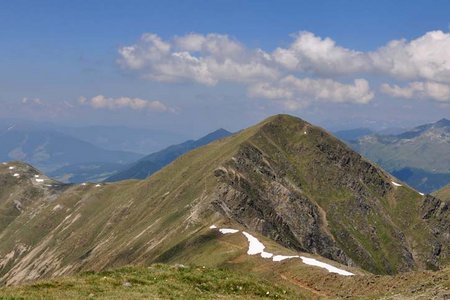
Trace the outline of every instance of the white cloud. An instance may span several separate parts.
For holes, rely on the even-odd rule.
[[[258,83],[249,87],[248,94],[251,97],[261,97],[273,100],[281,100],[289,109],[297,109],[314,100],[340,103],[347,102],[365,104],[369,102],[373,99],[374,95],[369,86],[369,83],[363,79],[355,79],[353,83],[347,84],[342,83],[329,79],[315,79],[305,78],[301,79],[290,75],[274,83]]]
[[[152,101],[138,98],[123,97],[113,98],[109,98],[102,95],[98,95],[89,99],[82,97],[79,98],[79,103],[83,105],[88,105],[94,108],[99,109],[108,109],[112,110],[116,109],[127,108],[135,110],[143,110],[145,109],[150,111],[161,112],[171,111],[173,110],[161,102],[156,100]]]
[[[450,101],[450,86],[445,84],[433,82],[410,82],[407,86],[401,87],[397,85],[382,84],[380,89],[384,93],[397,98],[414,99],[412,98],[421,99],[429,99],[443,102]]]
[[[422,83],[421,87],[416,82],[405,88],[387,85],[382,88],[382,92],[413,97],[428,98],[441,101],[447,97],[444,83],[450,83],[450,34],[440,31],[432,31],[410,41],[402,40],[394,40],[374,51],[364,52],[340,46],[330,38],[321,38],[310,32],[301,32],[295,35],[291,44],[286,47],[279,47],[270,53],[258,48],[250,49],[238,41],[226,35],[211,33],[206,35],[193,33],[167,40],[161,39],[157,34],[145,33],[137,43],[120,48],[118,62],[123,68],[137,73],[143,78],[156,81],[167,82],[188,81],[210,86],[223,82],[233,82],[247,87],[249,96],[277,100],[283,99],[285,103],[297,103],[292,106],[308,104],[314,100],[338,102],[367,103],[373,99],[374,95],[363,75],[378,76],[402,81],[411,80]],[[337,80],[340,75],[347,79],[353,77],[353,83],[341,83]]]
[[[281,65],[290,70],[309,72],[316,74],[333,74],[372,73],[383,74],[396,79],[417,79],[444,82],[450,83],[450,34],[439,31],[431,31],[416,39],[409,41],[403,39],[391,41],[373,52],[362,52],[338,46],[335,41],[329,38],[322,39],[309,32],[302,32],[298,34],[292,44],[287,48],[277,48],[273,53],[274,59]]]
[[[29,104],[40,105],[44,105],[44,101],[42,99],[38,98],[33,98],[23,97],[21,102],[23,103],[21,104]]]
[[[450,34],[439,31],[432,31],[416,39],[409,42],[405,40],[396,40],[392,41],[385,46],[372,53],[369,54],[375,70],[392,76],[399,79],[420,79],[450,83]]]
[[[368,70],[368,59],[364,53],[352,50],[342,47],[336,45],[335,41],[329,38],[322,39],[309,32],[300,32],[295,38],[292,44],[287,48],[277,48],[273,53],[274,60],[287,69],[290,70],[310,72],[318,74],[343,74]]]
[[[119,62],[122,67],[132,70],[139,70],[144,78],[165,82],[193,81],[205,85],[215,85],[220,81],[243,82],[250,82],[261,79],[275,79],[278,75],[278,71],[269,65],[268,61],[269,55],[260,50],[250,51],[226,35],[212,34],[205,35],[191,34],[181,37],[177,37],[171,42],[164,41],[155,34],[144,34],[138,43],[130,46],[119,48]]]

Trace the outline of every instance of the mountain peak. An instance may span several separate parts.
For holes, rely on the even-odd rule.
[[[292,115],[286,114],[277,114],[267,118],[259,124],[278,123],[285,123],[296,122],[304,124],[307,123],[307,122],[300,118]]]
[[[449,127],[450,125],[450,120],[446,119],[447,118],[443,118],[441,119],[434,124],[437,125],[440,127]]]

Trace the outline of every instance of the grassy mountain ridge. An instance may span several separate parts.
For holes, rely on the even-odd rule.
[[[350,266],[353,273],[364,274],[358,267],[380,274],[443,267],[449,258],[448,238],[445,234],[448,217],[444,202],[430,196],[422,196],[375,166],[325,131],[297,118],[285,115],[278,115],[233,135],[188,152],[145,180],[129,180],[111,184],[61,185],[42,186],[34,181],[19,162],[0,166],[0,177],[8,188],[22,189],[32,183],[34,188],[46,190],[46,194],[31,195],[25,209],[14,215],[12,220],[0,234],[0,281],[9,284],[89,270],[99,271],[126,265],[149,265],[155,262],[182,263],[233,268],[264,274],[276,271],[276,276],[311,278],[326,276],[327,272],[322,269],[294,262],[286,275],[286,265],[247,255],[247,241],[240,235],[221,235],[209,229],[210,224],[246,230],[253,233],[264,241],[270,251],[295,254],[301,252],[336,265],[327,258]],[[0,201],[10,208],[16,197],[1,193]],[[14,177],[11,165],[22,174],[18,183]],[[12,217],[9,209],[0,219]]]

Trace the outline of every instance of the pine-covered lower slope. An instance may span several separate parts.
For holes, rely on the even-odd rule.
[[[304,291],[310,288],[296,281],[343,277],[313,266],[304,265],[300,260],[277,262],[246,254],[248,244],[242,235],[224,236],[208,228],[212,224],[248,231],[261,238],[272,252],[297,254],[304,251],[323,261],[341,268],[340,263],[378,274],[394,273],[419,269],[436,269],[445,265],[449,258],[448,204],[430,196],[422,196],[361,157],[323,130],[299,119],[285,115],[279,115],[234,135],[189,152],[144,181],[125,181],[112,184],[60,185],[54,182],[41,181],[30,166],[15,162],[0,166],[0,282],[9,285],[37,279],[92,270],[96,271],[128,265],[149,265],[156,262],[192,264],[228,268],[281,278]],[[365,274],[355,268],[346,268],[356,274]]]

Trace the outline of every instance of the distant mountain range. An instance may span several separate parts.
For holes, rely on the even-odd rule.
[[[229,136],[232,133],[224,129],[219,129],[197,140],[189,140],[181,144],[170,146],[160,151],[151,154],[140,159],[136,162],[131,164],[116,174],[106,179],[105,181],[110,182],[118,181],[128,179],[144,179],[156,172],[180,156],[192,150],[205,145],[216,140]]]
[[[366,128],[354,128],[356,129],[351,129],[338,131],[334,132],[334,135],[342,140],[347,141],[353,141],[358,139],[364,136],[369,135],[374,133],[374,131],[370,129]]]
[[[135,161],[145,155],[139,153],[150,153],[185,139],[183,135],[175,134],[163,131],[129,128],[121,126],[98,126],[78,127],[74,128],[65,126],[60,126],[47,122],[39,122],[19,120],[0,120],[0,161],[21,160],[32,164],[43,171],[48,175],[60,181],[78,183],[86,181],[97,182],[102,181],[121,170],[130,163]]]
[[[16,126],[11,126],[0,131],[0,161],[21,160],[32,164],[45,172],[50,172],[54,170],[65,166],[89,162],[95,162],[124,164],[138,159],[143,156],[136,153],[125,151],[118,151],[106,150],[89,143],[56,131],[27,128]]]
[[[170,146],[162,150],[148,155],[140,159],[125,164],[112,162],[93,162],[72,164],[59,168],[48,173],[48,175],[60,181],[73,183],[92,182],[111,182],[129,179],[144,179],[165,166],[180,156],[189,151],[231,134],[231,133],[223,129],[219,129],[197,140],[189,140],[180,144]]]
[[[352,135],[341,135],[349,144],[354,149],[360,153],[378,164],[390,172],[395,176],[406,182],[413,187],[423,192],[429,193],[442,187],[450,182],[450,121],[446,119],[442,119],[437,122],[420,126],[395,135],[384,135],[377,133],[362,136]]]
[[[12,129],[19,131],[32,132],[30,131],[56,132],[84,141],[103,149],[117,151],[122,151],[145,154],[154,152],[189,138],[187,136],[163,130],[156,130],[137,128],[133,128],[122,126],[93,126],[75,127],[63,126],[47,122],[39,122],[23,120],[4,119],[0,119],[0,133]]]
[[[158,151],[170,145],[172,145],[188,139],[185,135],[173,133],[168,131],[160,130],[155,130],[135,128],[131,128],[123,126],[88,126],[84,127],[62,127],[57,130],[63,133],[88,142],[102,148],[110,150],[128,151],[130,152],[146,154]]]

